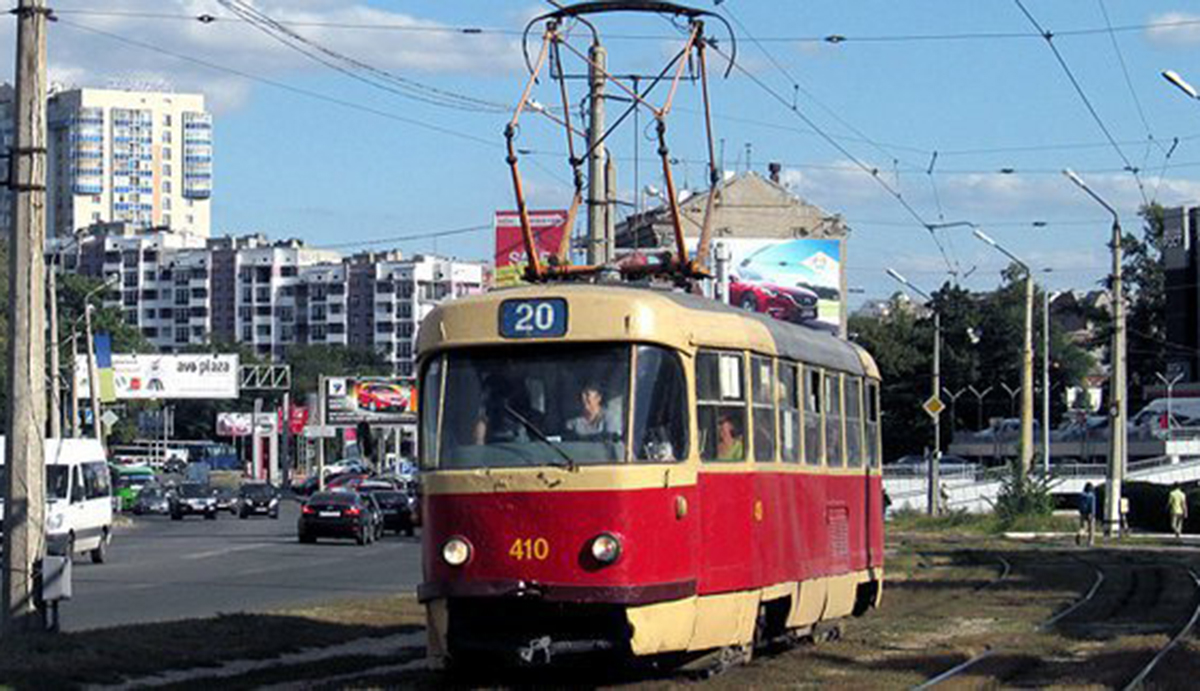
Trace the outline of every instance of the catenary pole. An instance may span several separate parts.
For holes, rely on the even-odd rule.
[[[605,112],[604,94],[605,90],[605,75],[607,59],[606,50],[596,38],[589,51],[590,114],[588,126],[589,167],[588,176],[588,228],[587,261],[590,266],[607,262],[610,258],[604,256],[606,227],[607,196],[604,189],[606,177],[605,148],[601,140],[604,134]]]
[[[43,0],[20,0],[17,10],[17,32],[14,131],[9,183],[13,201],[11,235],[9,239],[9,303],[8,402],[6,452],[8,470],[4,490],[5,504],[3,562],[3,632],[6,636],[34,631],[46,625],[35,604],[35,573],[45,552],[44,515],[45,480],[43,442],[46,431],[45,287],[46,179],[46,25],[48,12]]]

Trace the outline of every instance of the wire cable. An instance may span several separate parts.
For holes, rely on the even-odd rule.
[[[1099,127],[1130,173],[1134,176],[1144,203],[1149,203],[1144,186],[1137,169],[1129,160],[1098,113],[1072,71],[1070,67],[1053,41],[1054,34],[1044,29],[1036,19],[1026,8],[1021,0],[1013,0],[1032,25],[1039,31],[1075,90],[1093,119]]]

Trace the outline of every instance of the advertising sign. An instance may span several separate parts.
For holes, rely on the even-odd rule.
[[[519,215],[516,211],[503,211],[495,213],[495,263],[496,271],[494,281],[495,287],[507,287],[522,283],[522,276],[528,262],[523,240]],[[564,210],[530,211],[529,216],[535,243],[541,260],[545,262],[559,250],[566,228],[568,213]]]
[[[118,400],[195,399],[233,399],[238,397],[238,379],[239,361],[237,355],[217,355],[193,354],[189,355],[113,354],[111,363],[115,396]],[[87,356],[79,355],[76,360],[77,381],[81,391],[88,391]]]
[[[728,267],[731,305],[768,314],[779,319],[839,332],[843,325],[843,268],[841,258],[841,241],[837,239],[740,239],[722,238],[714,241],[714,254],[717,246],[722,244],[731,257]]]
[[[216,435],[222,437],[243,437],[250,436],[252,432],[252,413],[222,412],[217,414],[216,421]]]
[[[324,424],[336,426],[352,426],[362,422],[377,424],[407,424],[416,422],[417,397],[415,387],[411,384],[385,378],[351,378],[337,377],[325,379],[324,404],[325,417]]]

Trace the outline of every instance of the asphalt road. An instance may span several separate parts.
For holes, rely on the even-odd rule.
[[[351,540],[323,540],[306,546],[297,542],[296,525],[300,505],[285,499],[279,520],[259,516],[243,520],[224,512],[215,522],[194,516],[173,522],[166,516],[132,517],[133,526],[116,528],[107,563],[95,565],[83,554],[76,558],[73,574],[74,597],[60,606],[61,624],[64,631],[212,616],[219,613],[252,612],[358,597],[372,597],[414,590],[421,577],[419,539],[388,535],[371,545],[358,546]]]

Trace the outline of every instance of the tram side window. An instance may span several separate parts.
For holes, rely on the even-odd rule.
[[[757,462],[771,462],[775,460],[775,417],[774,402],[775,394],[773,388],[774,379],[772,361],[769,357],[751,357],[751,372],[754,442],[754,457]]]
[[[688,425],[686,385],[682,366],[677,356],[662,348],[650,346],[637,347],[634,418],[634,449],[638,461],[667,462],[686,459],[688,452]]]
[[[830,372],[825,375],[826,426],[826,459],[828,467],[837,468],[843,467],[842,442],[842,416],[841,377],[839,373]]]
[[[866,397],[866,455],[871,468],[878,468],[880,459],[879,452],[879,415],[880,411],[879,404],[879,384],[874,381],[868,381]]]
[[[696,392],[698,423],[700,434],[701,458],[705,461],[730,462],[745,460],[746,392],[744,384],[743,359],[742,354],[702,352],[696,358]]]
[[[421,399],[420,410],[421,421],[420,456],[422,467],[433,468],[437,466],[439,439],[438,433],[443,364],[443,357],[439,355],[428,362],[424,369],[420,384]]]
[[[862,381],[859,377],[847,376],[845,380],[845,415],[847,459],[849,467],[862,467],[862,444],[861,385]]]
[[[820,467],[823,457],[822,396],[823,389],[821,372],[818,368],[805,367],[803,371],[804,395],[804,452],[806,464]]]
[[[797,377],[795,364],[781,360],[778,365],[778,384],[777,384],[780,438],[780,453],[782,461],[788,463],[800,463],[800,423],[801,417],[798,407]]]

